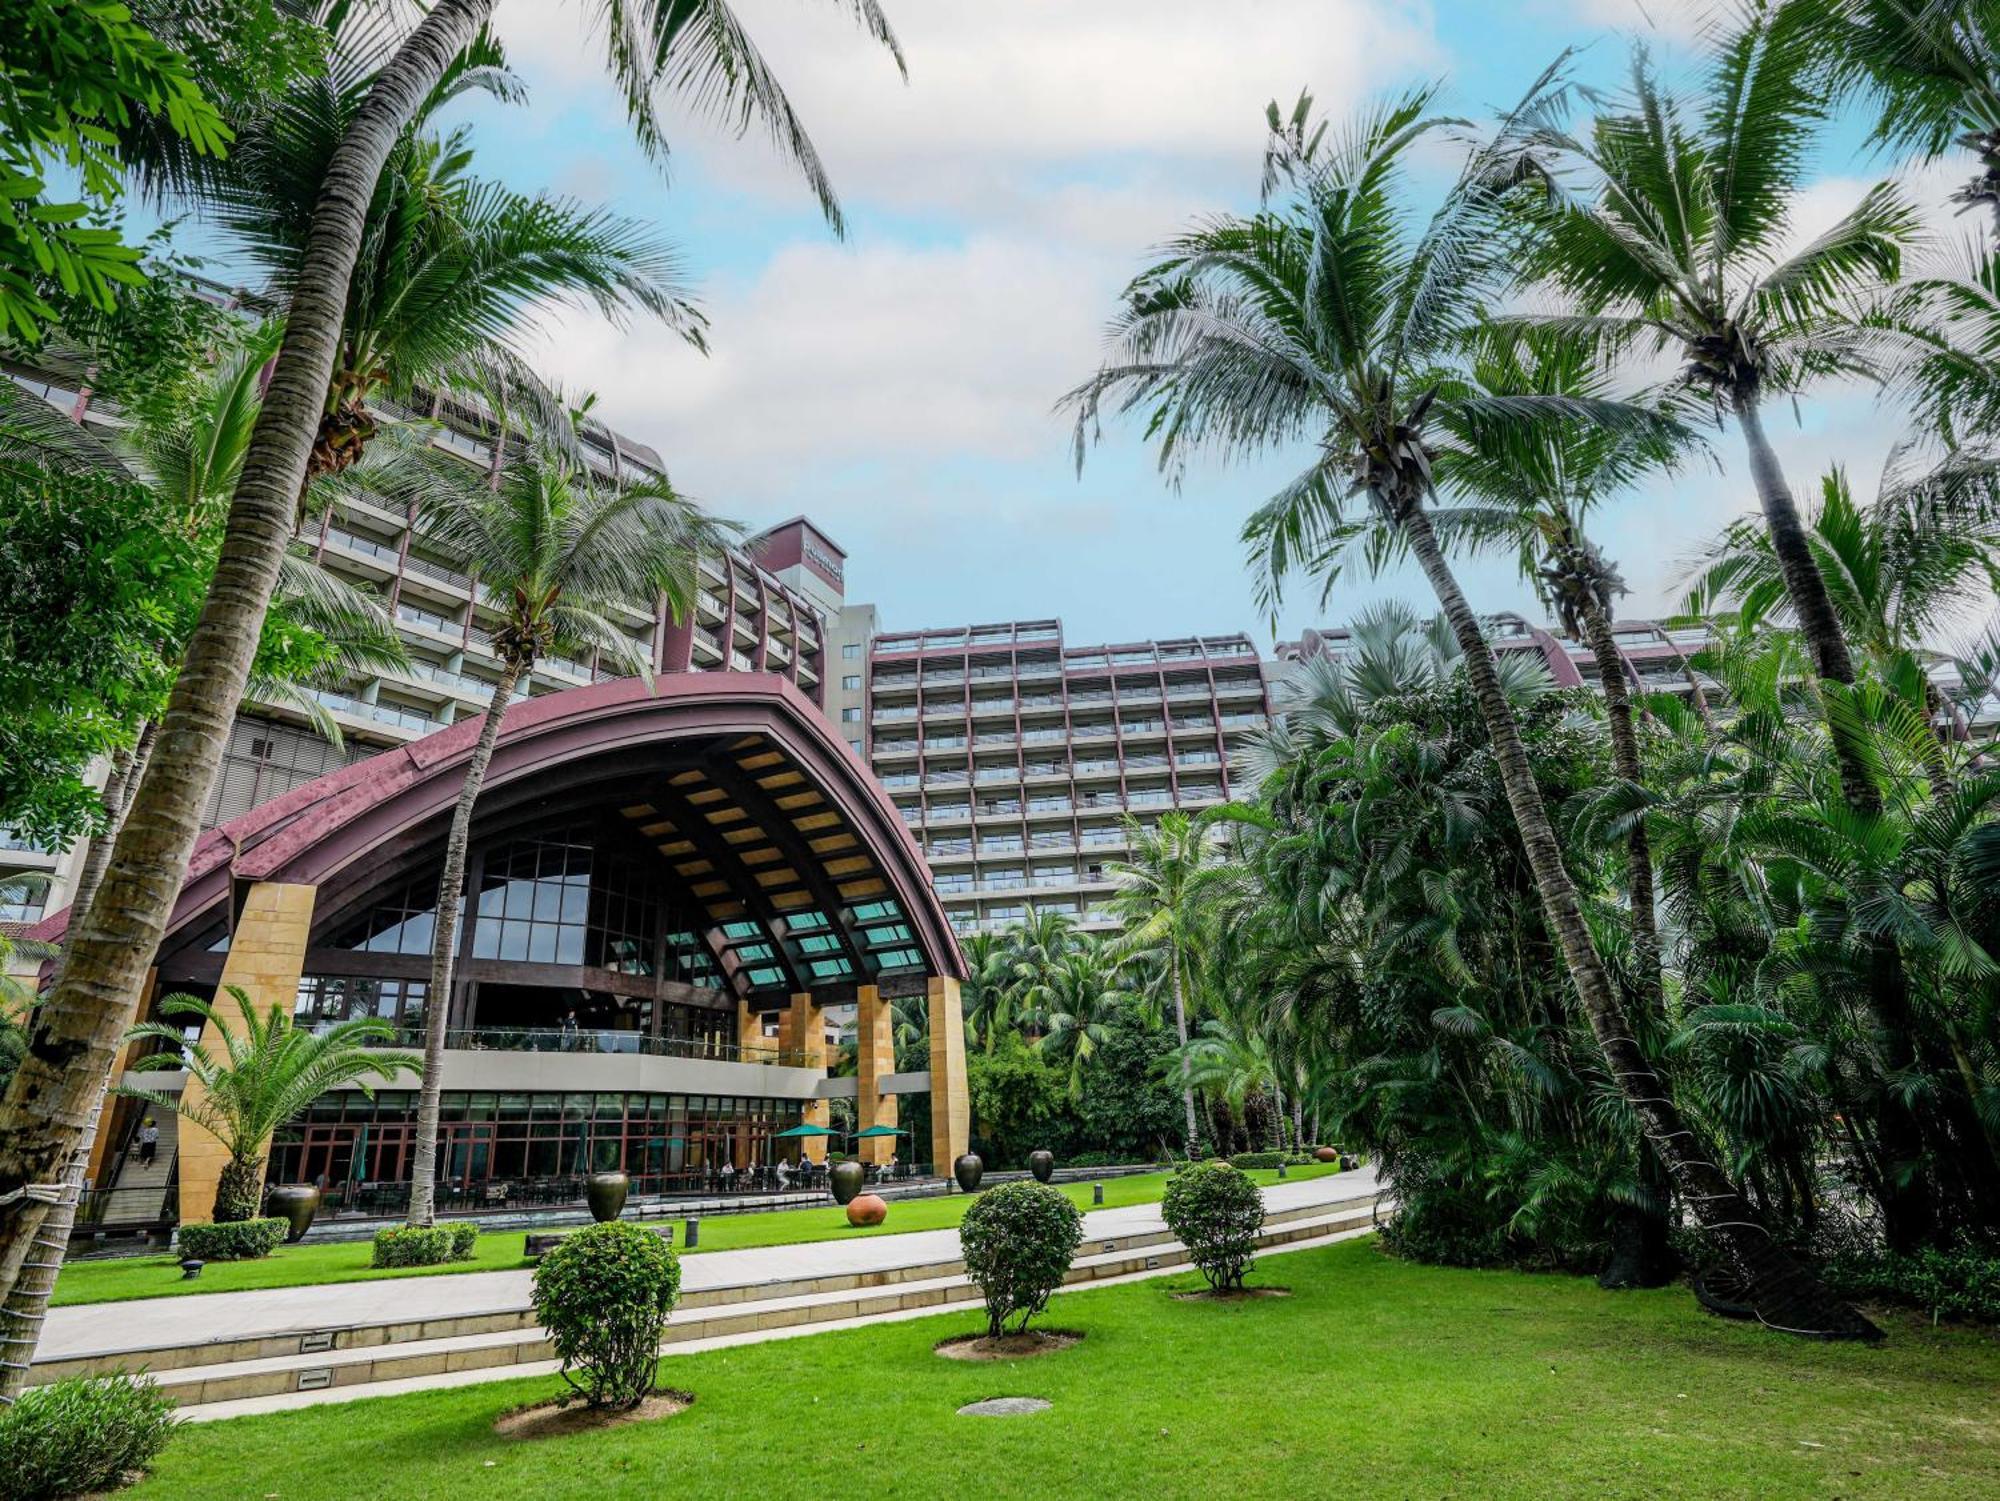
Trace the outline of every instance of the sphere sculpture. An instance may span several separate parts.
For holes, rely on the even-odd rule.
[[[854,1198],[845,1208],[849,1225],[857,1227],[870,1227],[882,1224],[886,1218],[888,1206],[885,1200],[873,1193],[866,1193]]]
[[[953,1173],[959,1187],[963,1192],[970,1193],[977,1191],[983,1175],[983,1163],[980,1157],[969,1152],[958,1157],[953,1166]]]
[[[1339,1161],[1340,1154],[1337,1149],[1330,1146],[1321,1146],[1315,1149],[1314,1155],[1317,1161],[1328,1163]]]
[[[830,1170],[829,1181],[832,1194],[837,1204],[848,1205],[859,1195],[866,1182],[866,1170],[864,1164],[857,1160],[848,1160],[837,1164]]]
[[[1051,1181],[1055,1165],[1054,1154],[1047,1150],[1037,1150],[1030,1153],[1028,1160],[1029,1170],[1036,1181],[1046,1184]]]

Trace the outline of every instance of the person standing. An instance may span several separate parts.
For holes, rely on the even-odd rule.
[[[159,1138],[159,1130],[155,1121],[150,1117],[145,1119],[138,1134],[139,1152],[139,1162],[141,1166],[150,1166],[155,1162]]]

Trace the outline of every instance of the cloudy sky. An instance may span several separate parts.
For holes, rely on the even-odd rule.
[[[680,246],[713,329],[706,358],[642,322],[620,329],[578,314],[549,320],[536,357],[620,428],[660,449],[682,488],[752,528],[807,512],[849,551],[849,598],[876,600],[890,628],[1060,615],[1072,643],[1239,629],[1270,642],[1235,537],[1241,519],[1295,463],[1199,470],[1171,491],[1130,429],[1111,429],[1077,476],[1057,398],[1094,368],[1117,292],[1155,244],[1194,215],[1254,202],[1264,104],[1309,90],[1333,114],[1383,91],[1441,77],[1460,113],[1511,102],[1565,43],[1585,45],[1584,70],[1613,80],[1636,33],[1669,58],[1684,57],[1705,0],[1434,0],[884,0],[909,62],[907,83],[829,0],[740,0],[739,7],[811,131],[840,191],[850,230],[836,241],[797,179],[765,144],[691,121],[677,133],[667,176],[639,159],[598,69],[584,9],[561,0],[502,0],[499,25],[533,95],[527,107],[472,106],[481,169],[522,189],[564,193],[658,223]],[[1634,586],[1628,614],[1662,609],[1692,547],[1748,504],[1732,435],[1722,438],[1723,469],[1700,471],[1637,494],[1602,530]],[[1800,488],[1836,459],[1873,481],[1894,423],[1851,394],[1784,411],[1773,424]],[[1314,587],[1296,585],[1276,634],[1342,618],[1382,594],[1424,599],[1420,578],[1397,576],[1343,587],[1323,610]],[[1859,159],[1835,149],[1801,216],[1830,221],[1885,164]],[[1534,609],[1507,565],[1467,568],[1479,606]]]

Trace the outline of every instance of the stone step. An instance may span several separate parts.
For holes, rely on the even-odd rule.
[[[297,1332],[217,1343],[80,1356],[34,1365],[30,1383],[40,1384],[80,1370],[149,1369],[166,1392],[188,1408],[332,1388],[367,1396],[362,1387],[485,1371],[495,1380],[553,1359],[551,1348],[528,1309],[507,1309],[452,1319],[381,1324],[346,1330]],[[678,1306],[663,1338],[665,1348],[704,1341],[755,1338],[821,1324],[865,1321],[977,1303],[979,1295],[956,1260],[928,1262],[870,1273],[702,1290]],[[1069,1285],[1172,1271],[1189,1265],[1186,1251],[1163,1232],[1088,1242],[1071,1268]],[[1259,1238],[1260,1252],[1366,1229],[1373,1221],[1373,1195],[1273,1215]]]
[[[435,1318],[390,1320],[326,1327],[291,1326],[245,1336],[179,1344],[129,1344],[72,1352],[62,1357],[34,1361],[29,1383],[43,1384],[72,1375],[113,1369],[167,1371],[361,1350],[538,1329],[531,1309],[523,1301]],[[963,1275],[959,1258],[933,1258],[903,1264],[775,1281],[750,1281],[686,1290],[677,1306],[677,1316],[733,1305],[866,1291]],[[1176,1244],[1164,1227],[1125,1235],[1085,1239],[1077,1255],[1080,1266],[1110,1253]],[[1371,1209],[1373,1194],[1274,1211],[1266,1216],[1266,1231],[1350,1208]]]

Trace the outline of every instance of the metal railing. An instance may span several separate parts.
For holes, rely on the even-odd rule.
[[[578,1027],[574,1028],[488,1027],[448,1028],[445,1037],[446,1050],[655,1056],[791,1067],[812,1067],[805,1053],[756,1044],[739,1045],[703,1038],[665,1038],[640,1033]],[[418,1049],[424,1042],[425,1028],[418,1024],[399,1026],[395,1037],[377,1046]]]

